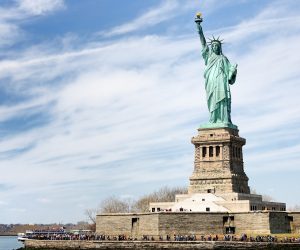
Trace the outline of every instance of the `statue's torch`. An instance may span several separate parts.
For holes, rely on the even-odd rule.
[[[201,18],[202,15],[199,11],[196,15],[195,22],[198,24],[200,24],[203,20],[202,16]]]

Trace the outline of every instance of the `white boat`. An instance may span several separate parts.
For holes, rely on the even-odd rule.
[[[26,230],[26,232],[24,233],[18,233],[17,237],[18,241],[22,241],[23,242],[27,239],[37,236],[42,235],[46,235],[48,236],[53,235],[64,234],[66,233],[65,229],[50,229],[46,230]]]
[[[25,233],[18,233],[17,236],[18,241],[24,242],[27,238],[28,240],[28,235],[27,237]]]

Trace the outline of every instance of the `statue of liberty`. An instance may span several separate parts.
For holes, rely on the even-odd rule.
[[[203,32],[201,25],[202,20],[200,12],[196,17],[195,21],[197,25],[199,35],[202,46],[202,55],[204,59],[205,63],[205,70],[204,74],[205,82],[205,88],[206,92],[208,109],[210,113],[210,118],[208,123],[200,127],[205,128],[209,128],[228,127],[232,128],[237,129],[236,125],[232,124],[231,119],[231,96],[229,84],[231,85],[235,83],[237,71],[237,64],[232,65],[227,58],[222,52],[222,41],[217,38],[213,37],[209,42],[210,48],[208,46],[205,38]]]

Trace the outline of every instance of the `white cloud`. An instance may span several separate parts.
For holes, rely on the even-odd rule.
[[[9,204],[5,201],[1,201],[0,199],[0,206],[8,205]]]
[[[12,41],[13,41],[19,38],[22,34],[22,33],[17,25],[3,21],[0,20],[0,47],[8,45],[10,45]]]
[[[205,15],[205,19],[209,17],[214,13],[227,6],[230,6],[236,4],[229,0],[217,1],[219,0],[203,0],[200,2],[197,0],[186,1],[174,0],[163,0],[161,4],[154,7],[148,10],[144,13],[132,20],[125,22],[122,24],[114,27],[109,30],[99,32],[98,34],[105,37],[109,37],[119,35],[125,35],[132,34],[135,32],[144,31],[152,27],[158,27],[158,26],[168,22],[168,27],[164,27],[166,33],[178,32],[182,32],[182,29],[190,31],[195,27],[191,24],[194,17],[196,13],[200,11]],[[177,28],[178,22],[175,20],[178,19],[185,15],[189,15],[191,22],[181,23]]]
[[[207,16],[215,10],[221,7],[230,3],[231,2],[225,1],[219,2],[216,4],[217,0],[202,0],[200,6],[198,1],[187,1],[169,0],[165,0],[159,5],[146,11],[146,12],[134,19],[118,26],[114,27],[110,30],[101,32],[98,34],[108,37],[117,35],[121,35],[141,30],[145,30],[152,27],[173,19],[179,16],[184,14],[188,11],[194,11],[201,7],[201,11],[205,12]],[[170,29],[174,28],[172,24]]]
[[[26,212],[26,209],[22,208],[10,208],[10,211],[16,213],[22,213],[22,214]]]
[[[166,0],[159,6],[154,8],[137,18],[132,21],[116,27],[110,31],[103,34],[106,36],[119,35],[134,31],[143,28],[143,29],[156,25],[173,17],[177,14],[175,10],[177,9],[179,5],[178,1],[174,1]]]
[[[21,22],[30,18],[34,16],[41,15],[45,15],[50,13],[64,8],[65,6],[63,0],[17,0],[15,1],[11,1],[12,5],[5,7],[0,7],[0,47],[12,45],[25,38],[26,34],[20,27]]]
[[[40,198],[36,200],[40,203],[46,204],[51,203],[51,200],[47,198]]]
[[[32,15],[42,15],[49,12],[55,11],[61,9],[65,7],[64,2],[64,0],[18,0],[18,9],[19,7],[20,11],[24,11],[29,14]]]

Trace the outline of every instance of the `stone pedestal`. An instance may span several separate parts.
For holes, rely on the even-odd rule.
[[[238,129],[224,128],[200,128],[198,131],[198,135],[192,138],[192,142],[195,146],[195,151],[194,172],[190,178],[189,193],[233,193],[231,192],[249,194],[250,190],[248,184],[248,178],[244,172],[242,147],[246,144],[246,140],[238,135]]]

